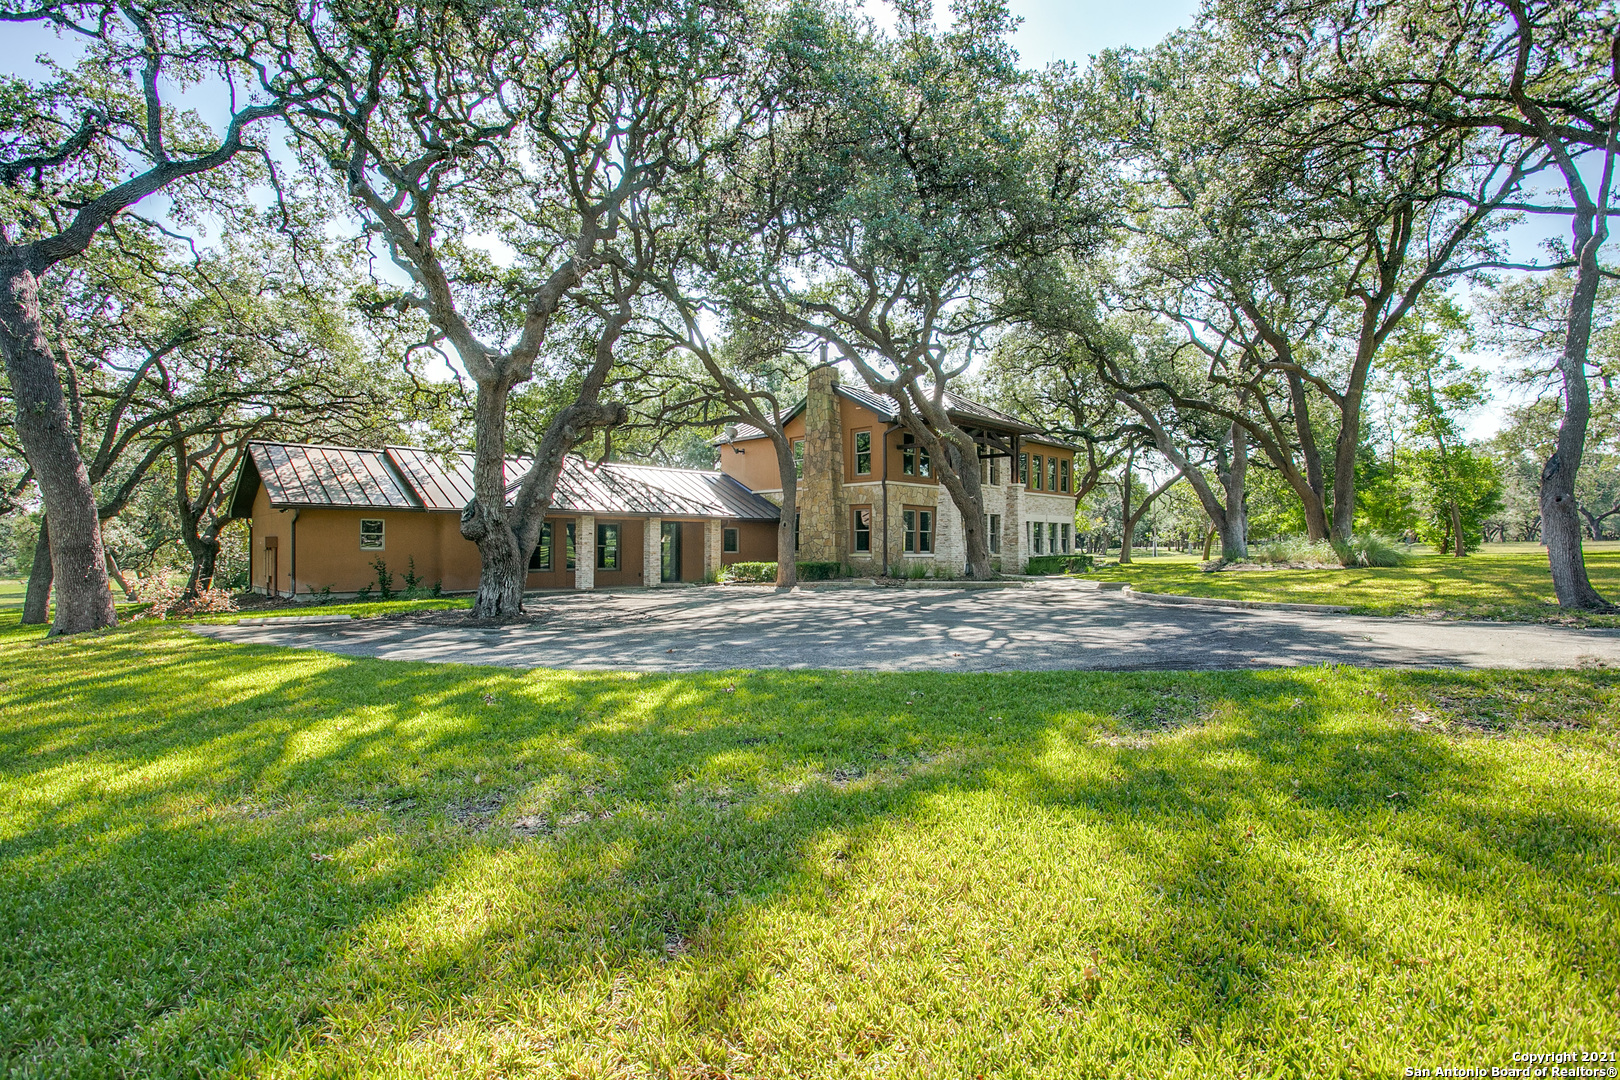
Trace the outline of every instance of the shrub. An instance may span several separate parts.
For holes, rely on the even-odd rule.
[[[735,562],[724,567],[720,575],[721,581],[745,583],[770,583],[776,580],[779,565],[775,562]]]
[[[1065,573],[1086,573],[1095,569],[1095,561],[1092,554],[1081,554],[1037,556],[1029,559],[1026,565],[1025,573],[1032,575],[1049,575]]]
[[[802,581],[818,581],[835,579],[843,576],[843,567],[841,563],[834,561],[813,561],[796,563],[798,578]]]
[[[1339,558],[1345,566],[1369,567],[1397,567],[1405,565],[1411,560],[1405,545],[1386,535],[1375,532],[1353,537],[1338,549]]]
[[[150,605],[136,615],[137,619],[152,618],[163,620],[171,616],[180,617],[235,612],[237,608],[229,592],[217,587],[210,587],[189,601],[181,599],[185,584],[184,579],[169,579],[165,577],[154,577],[137,582],[135,590],[137,601]]]
[[[1301,535],[1292,535],[1250,548],[1249,561],[1264,563],[1285,564],[1291,563],[1324,566],[1341,565],[1341,560],[1332,545],[1325,541],[1311,541]]]
[[[376,580],[379,587],[379,596],[382,601],[389,601],[393,599],[395,592],[392,585],[392,576],[383,557],[380,556],[370,564],[376,573]],[[364,591],[369,593],[369,585]]]

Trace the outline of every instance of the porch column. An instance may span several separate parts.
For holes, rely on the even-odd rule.
[[[576,518],[576,555],[575,588],[584,590],[593,589],[596,554],[595,516],[583,515]]]
[[[703,571],[705,583],[715,581],[722,567],[722,525],[719,519],[706,519],[703,524],[704,532],[704,544]]]
[[[662,521],[660,517],[651,517],[646,520],[644,532],[642,580],[645,587],[658,587],[661,583],[661,547]]]

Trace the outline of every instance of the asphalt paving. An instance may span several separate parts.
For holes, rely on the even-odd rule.
[[[545,594],[526,601],[544,617],[532,623],[488,627],[437,625],[413,619],[368,619],[304,626],[239,624],[196,626],[196,632],[222,641],[317,649],[344,655],[400,660],[597,671],[678,672],[753,668],[935,671],[1082,670],[1232,670],[1335,663],[1367,667],[1446,668],[1555,668],[1620,665],[1620,631],[1503,623],[1467,622],[1163,604],[1083,589],[1064,579],[1013,589],[901,588],[775,589],[720,587]]]

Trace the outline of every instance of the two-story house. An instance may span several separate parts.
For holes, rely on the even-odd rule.
[[[802,561],[837,561],[864,575],[906,571],[919,562],[958,575],[966,568],[966,545],[959,512],[925,451],[899,423],[896,403],[863,387],[841,385],[835,368],[821,368],[811,373],[806,399],[785,418],[784,431],[793,446],[797,472],[798,558]],[[1020,572],[1031,555],[1066,554],[1075,550],[1075,446],[1049,437],[1015,417],[954,394],[945,395],[951,420],[977,440],[985,507],[985,527],[994,566],[1003,572]],[[765,433],[746,424],[719,440],[721,470],[757,494],[780,503],[782,486],[774,449]]]
[[[379,567],[454,591],[476,588],[480,566],[476,547],[459,534],[459,513],[472,495],[470,454],[439,456],[406,447],[360,448],[261,442],[252,444],[236,482],[230,513],[249,520],[253,589],[279,595],[354,592],[378,580]],[[781,483],[774,448],[761,431],[743,427],[721,439],[719,472],[567,458],[539,542],[529,561],[527,587],[588,589],[710,580],[729,562],[776,560]],[[906,572],[921,564],[957,576],[966,569],[966,551],[960,516],[925,450],[899,427],[895,403],[861,388],[841,386],[833,368],[812,372],[806,397],[786,422],[798,470],[798,560],[839,562],[862,574]],[[1021,572],[1030,556],[1067,553],[1074,549],[1074,448],[990,407],[951,394],[950,415],[979,442],[987,535],[994,565],[1004,572]],[[529,461],[516,457],[507,464],[513,491]]]

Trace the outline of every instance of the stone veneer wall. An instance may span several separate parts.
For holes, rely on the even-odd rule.
[[[1045,493],[1023,492],[1023,520],[1029,521],[1069,523],[1071,548],[1073,552],[1075,500],[1072,495],[1054,495]],[[1019,544],[1023,544],[1024,526],[1020,523],[1018,533]],[[1031,553],[1025,552],[1026,561]],[[1053,554],[1048,550],[1044,554]]]
[[[837,381],[836,370],[830,367],[814,369],[809,375],[805,413],[806,432],[803,477],[798,484],[799,544],[798,561],[845,561],[848,554],[847,530],[844,525],[846,501],[843,497],[843,435],[838,399],[834,391]]]

